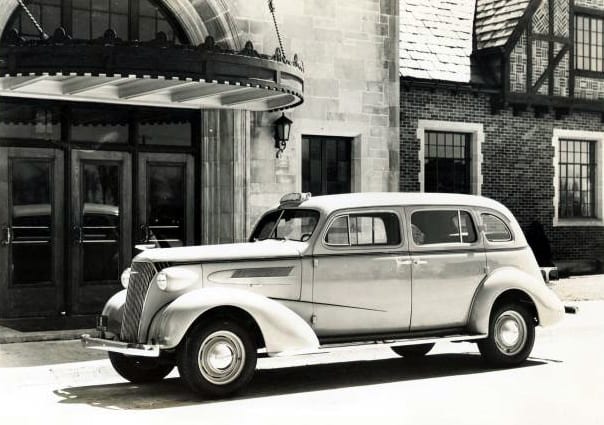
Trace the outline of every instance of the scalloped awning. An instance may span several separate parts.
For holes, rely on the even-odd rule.
[[[162,40],[146,43],[127,43],[115,38],[110,31],[100,40],[82,42],[70,40],[59,32],[47,41],[26,42],[15,37],[11,40],[4,40],[0,49],[0,96],[86,101],[153,106],[192,108],[222,108],[258,111],[276,111],[295,107],[303,102],[303,69],[296,56],[292,63],[284,59],[278,51],[271,57],[257,53],[250,42],[239,52],[225,50],[215,45],[210,37],[198,47],[169,44]]]

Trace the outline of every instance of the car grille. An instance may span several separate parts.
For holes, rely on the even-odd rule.
[[[131,274],[128,286],[122,321],[121,336],[121,341],[134,343],[138,342],[140,321],[144,303],[150,284],[158,269],[153,263],[143,262],[133,262],[131,268]]]

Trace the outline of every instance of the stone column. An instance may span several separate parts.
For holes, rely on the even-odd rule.
[[[201,202],[202,244],[227,243],[245,241],[249,232],[247,221],[247,190],[249,178],[249,159],[250,122],[249,112],[236,110],[203,110],[202,115],[201,168]]]

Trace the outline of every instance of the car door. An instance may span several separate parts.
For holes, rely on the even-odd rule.
[[[313,325],[316,333],[321,337],[383,333],[408,331],[411,311],[411,269],[406,240],[402,231],[403,214],[395,208],[375,210],[353,210],[337,212],[331,216],[316,243],[313,254]]]
[[[406,207],[406,214],[412,236],[409,246],[413,266],[412,275],[412,306],[411,331],[417,331],[441,328],[450,328],[466,326],[474,294],[486,275],[486,257],[482,237],[474,211],[468,207],[444,206],[442,207]]]

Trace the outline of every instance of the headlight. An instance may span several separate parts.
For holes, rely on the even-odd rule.
[[[122,286],[126,289],[128,288],[128,286],[131,274],[131,269],[132,268],[128,267],[122,273],[120,278]]]
[[[168,278],[165,272],[159,272],[156,278],[156,282],[159,288],[164,292],[167,288],[168,284]]]

